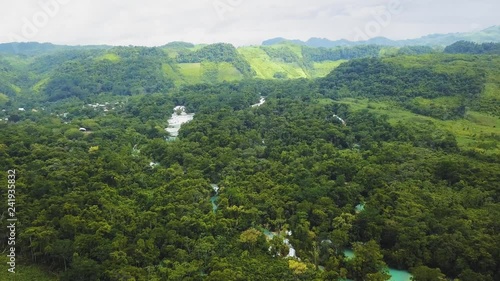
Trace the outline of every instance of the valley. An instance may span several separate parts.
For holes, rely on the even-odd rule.
[[[203,45],[175,42],[158,47],[60,46],[31,43],[16,45],[17,53],[8,53],[6,44],[0,46],[0,167],[20,171],[16,184],[19,220],[24,224],[18,233],[19,280],[410,280],[430,280],[493,281],[499,279],[500,154],[500,44],[479,44],[461,41],[443,47],[362,45],[318,48],[286,41],[260,46],[235,47],[225,43]]]

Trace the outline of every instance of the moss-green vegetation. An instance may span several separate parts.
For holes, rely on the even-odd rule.
[[[238,49],[239,53],[247,60],[256,73],[256,78],[269,79],[276,78],[276,73],[282,73],[286,75],[286,78],[292,79],[305,78],[313,78],[324,77],[343,62],[346,60],[334,61],[326,61],[309,63],[303,60],[300,46],[292,45],[276,45],[278,46],[264,47],[243,47]]]
[[[183,80],[183,76],[181,74],[179,69],[179,65],[168,63],[163,63],[162,66],[163,74],[164,72],[165,76],[173,80],[176,84],[177,85],[181,84]]]
[[[1,267],[0,265],[1,274],[0,275],[0,281],[55,281],[59,280],[58,276],[53,273],[48,272],[47,269],[35,265],[31,265],[25,262],[16,264],[16,268],[14,274],[7,272],[8,267],[7,264],[8,259],[3,254],[0,258]]]
[[[244,78],[244,76],[236,67],[231,64],[223,62],[217,65],[218,73],[218,82],[240,80]]]
[[[180,73],[184,76],[186,80],[191,82],[192,83],[199,83],[201,82],[202,72],[201,63],[182,63],[178,65]]]
[[[9,100],[9,97],[6,95],[2,93],[0,93],[0,105],[2,105],[2,106],[6,104]]]
[[[113,62],[119,62],[121,58],[117,54],[111,53],[107,53],[95,59],[98,61],[107,60]]]
[[[367,99],[361,99],[345,98],[337,102],[348,105],[354,110],[368,110],[377,114],[388,116],[388,121],[392,124],[396,124],[400,122],[407,123],[433,123],[438,129],[447,131],[453,134],[456,138],[458,146],[465,151],[470,150],[490,155],[500,155],[500,147],[499,143],[500,135],[500,118],[492,116],[486,113],[469,111],[464,118],[444,121],[411,112],[393,102],[383,102],[371,101]],[[321,100],[321,103],[328,103],[328,100]],[[484,145],[488,143],[492,145]]]
[[[248,61],[252,68],[255,72],[257,78],[268,79],[273,78],[276,73],[286,73],[287,77],[291,79],[303,78],[308,77],[307,70],[303,69],[295,62],[288,63],[281,61],[273,60],[266,52],[262,47],[247,47],[238,49],[239,53]]]
[[[347,61],[345,60],[341,60],[337,61],[331,61],[315,62],[313,63],[313,67],[310,71],[310,75],[315,78],[324,77],[327,75],[341,64]]]
[[[38,94],[42,92],[47,83],[49,82],[50,78],[48,77],[43,79],[42,79],[34,85],[33,85],[32,89],[34,94],[35,93]]]
[[[234,49],[224,43],[196,48],[183,42],[159,48],[116,47],[110,50],[78,50],[28,56],[0,57],[0,142],[0,166],[18,170],[16,193],[19,223],[16,245],[20,263],[18,280],[387,280],[387,267],[409,270],[418,278],[494,281],[499,279],[500,209],[500,119],[498,113],[500,59],[494,54],[406,54],[427,51],[420,48],[406,49],[401,56],[364,58],[377,48],[372,47],[310,51],[288,45]],[[165,129],[176,105],[195,115],[191,122],[184,124],[174,140]],[[362,57],[344,62],[325,60],[339,55]],[[111,53],[120,57],[120,61],[94,59]],[[0,232],[0,248],[6,248],[5,232]],[[351,259],[343,255],[346,247],[355,251]],[[298,258],[287,258],[291,244]],[[6,202],[6,193],[0,193],[0,202]],[[168,56],[171,48],[179,55]],[[260,106],[251,106],[264,99]]]
[[[216,63],[204,62],[202,63],[183,63],[178,65],[184,83],[192,84],[201,83],[199,82],[213,83],[225,81],[229,81],[240,80],[244,78],[243,74],[236,69],[232,64],[226,63]]]

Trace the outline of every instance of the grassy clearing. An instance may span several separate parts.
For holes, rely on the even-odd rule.
[[[327,75],[333,70],[343,63],[347,61],[345,60],[340,60],[336,61],[329,61],[319,62],[321,63],[315,62],[313,65],[313,70],[310,71],[311,76],[315,78],[325,77]]]
[[[462,102],[462,98],[458,96],[445,96],[433,99],[429,99],[421,97],[417,97],[412,100],[413,103],[423,107],[433,107],[431,106],[441,107],[447,109],[459,106]]]
[[[272,77],[277,72],[281,70],[276,68],[276,66],[271,64],[271,59],[266,52],[259,47],[246,47],[244,48],[239,48],[238,51],[248,62],[256,73],[256,77],[259,78],[266,79]]]
[[[288,78],[294,79],[303,78],[311,78],[307,70],[303,69],[299,64],[295,63],[276,63],[277,67],[281,68],[283,70],[279,71],[282,72],[286,73]],[[268,78],[274,78],[274,73],[273,76]]]
[[[365,99],[359,99],[345,98],[338,103],[348,104],[353,110],[358,110],[367,109],[378,114],[388,115],[390,124],[395,124],[399,122],[408,123],[412,122],[415,123],[431,121],[438,128],[452,133],[455,137],[460,148],[466,150],[478,150],[486,154],[500,154],[500,146],[498,141],[500,138],[500,118],[480,112],[469,111],[464,119],[452,120],[439,120],[434,118],[413,113],[389,102],[376,102]],[[322,103],[328,102],[323,100]]]
[[[224,62],[218,64],[218,80],[219,82],[240,80],[244,78],[243,74],[231,64],[229,63]]]
[[[493,81],[485,84],[485,90],[483,94],[483,98],[492,99],[498,101],[500,101],[500,81]]]
[[[292,79],[309,77],[309,74],[296,63],[286,63],[273,61],[267,54],[266,52],[259,47],[247,47],[243,48],[239,48],[238,50],[241,55],[247,60],[256,73],[256,78],[269,79],[273,79],[275,74],[279,72],[286,73],[288,78]]]
[[[95,59],[98,61],[108,60],[112,62],[118,62],[122,59],[121,58],[119,55],[111,53],[106,53],[108,54],[104,54],[104,55],[97,58]]]
[[[398,55],[397,54],[400,48],[396,47],[385,47],[380,49],[379,55],[383,57],[384,56]]]
[[[41,80],[34,85],[33,85],[32,89],[34,93],[41,93],[42,90],[45,86],[50,80],[50,78],[48,77]]]
[[[184,83],[184,80],[181,74],[175,69],[177,67],[166,63],[163,63],[162,66],[162,70],[163,72],[168,78],[173,80],[175,85],[180,85]]]
[[[499,144],[500,136],[500,119],[480,112],[468,112],[465,119],[446,121],[435,120],[435,124],[444,129],[454,134],[458,144],[461,149],[475,150],[487,154],[500,154],[500,148]]]
[[[500,109],[500,69],[496,66],[500,65],[500,56],[489,56],[485,55],[477,56],[451,55],[443,54],[441,55],[427,55],[386,58],[383,60],[407,67],[417,67],[428,68],[440,73],[470,73],[485,72],[486,81],[485,88],[478,101],[481,112],[475,111],[476,107],[469,111],[463,119],[444,121],[412,113],[406,110],[393,106],[385,105],[385,106],[370,102],[373,111],[388,115],[391,122],[396,122],[400,120],[404,122],[416,122],[426,120],[430,120],[439,128],[450,132],[455,135],[459,147],[468,150],[475,150],[487,154],[500,154],[500,119],[498,113]],[[445,107],[459,105],[460,97],[442,97],[435,99],[427,99],[419,98],[414,100],[420,103],[428,105],[433,104]],[[347,99],[342,101],[349,104],[355,109],[367,108],[368,100],[353,100]]]
[[[302,46],[294,44],[288,42],[284,42],[284,43],[268,46],[265,47],[270,48],[274,48],[278,49],[283,48],[287,49],[292,52],[300,58],[302,59],[303,58],[302,51]]]
[[[187,49],[194,52],[195,51],[197,51],[209,45],[207,44],[198,44],[191,48],[189,48]]]
[[[14,90],[16,94],[20,94],[22,90],[19,86],[12,84],[11,85],[12,89]]]
[[[243,79],[244,75],[230,63],[225,62],[221,63],[205,62],[201,63],[183,63],[173,66],[166,64],[163,65],[163,72],[174,81],[175,85],[189,84],[193,84],[205,82],[211,83],[216,82],[231,81],[235,81]]]
[[[264,79],[273,79],[275,74],[279,72],[282,73],[286,73],[288,79],[309,78],[317,78],[325,76],[346,60],[332,61],[327,61],[319,63],[314,63],[312,69],[305,69],[304,66],[297,63],[287,63],[274,60],[260,47],[253,46],[255,47],[243,47],[238,49],[238,52],[248,61],[252,68],[257,73],[256,77]],[[302,59],[302,47],[295,45],[280,44],[273,46],[266,46],[266,48],[285,48],[289,51],[292,52]]]
[[[177,65],[179,66],[179,71],[185,79],[187,81],[189,81],[189,83],[200,83],[202,80],[202,70],[201,63],[182,63]]]
[[[335,101],[331,99],[327,98],[319,98],[321,99],[317,99],[316,102],[321,105],[330,105],[335,103]]]
[[[2,106],[6,104],[9,100],[9,97],[6,95],[2,93],[0,93],[0,106]]]
[[[178,58],[177,57],[179,53],[176,49],[172,48],[164,48],[162,49],[165,54],[167,54],[168,57],[172,59]]]
[[[1,264],[0,268],[1,272],[0,275],[0,281],[55,281],[60,279],[58,277],[48,273],[40,267],[32,265],[27,266],[27,265],[20,264],[16,263],[15,275],[7,271],[8,267],[7,262],[7,257],[3,255],[0,258],[0,264]]]

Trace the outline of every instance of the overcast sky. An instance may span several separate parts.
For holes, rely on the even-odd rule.
[[[185,41],[196,43],[228,42],[238,46],[260,44],[263,40],[278,37],[306,40],[312,37],[357,40],[377,36],[383,36],[393,39],[405,39],[414,38],[433,33],[467,32],[478,30],[499,24],[500,1],[496,0],[313,0],[305,1],[289,0],[90,0],[0,0],[0,42],[27,41],[50,42],[58,44],[97,44],[159,46],[172,41]]]

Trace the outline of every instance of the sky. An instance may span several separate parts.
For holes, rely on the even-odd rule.
[[[500,23],[498,15],[500,8],[500,1],[496,0],[313,0],[306,1],[292,0],[113,0],[24,0],[20,1],[0,0],[0,42],[49,42],[57,44],[78,45],[93,45],[97,44],[122,45],[160,46],[173,41],[184,41],[198,44],[205,43],[227,42],[237,46],[250,45],[258,45],[264,40],[276,37],[305,40],[312,37],[327,38],[332,40],[345,39],[356,41],[382,36],[395,40],[417,38],[429,34],[477,31]]]

